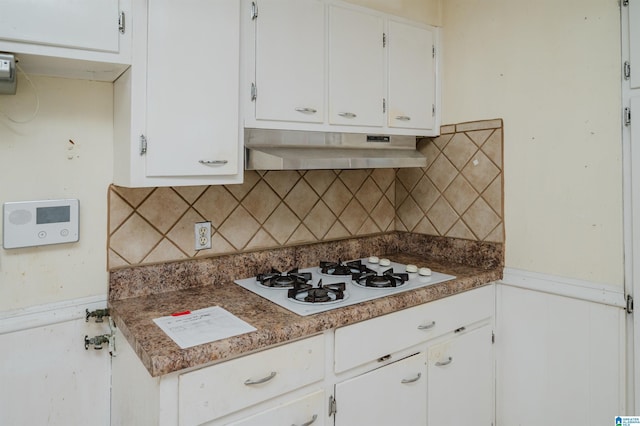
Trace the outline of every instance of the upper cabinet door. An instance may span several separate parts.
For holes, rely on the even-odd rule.
[[[258,11],[255,19],[256,31],[256,71],[255,80],[258,94],[255,105],[255,115],[257,120],[275,120],[320,123],[324,121],[325,71],[325,7],[322,1],[314,0],[262,0],[258,3]]]
[[[346,8],[331,4],[329,19],[329,124],[368,126],[384,126],[384,114],[383,110],[385,65],[383,44],[384,22],[382,16],[369,14],[359,10]]]
[[[239,42],[240,8],[238,0],[150,0],[148,6],[147,97],[146,135],[148,142],[146,176],[195,176],[232,175],[238,172],[239,128]]]
[[[0,39],[4,40],[39,44],[62,47],[110,52],[119,52],[119,0],[97,0],[87,1],[67,0],[45,1],[2,0],[0,8]]]
[[[436,76],[434,62],[434,30],[427,28],[390,20],[388,41],[389,69],[388,108],[388,127],[394,127],[416,129],[433,129],[435,118],[435,92]]]
[[[629,9],[629,33],[630,55],[630,62],[631,66],[630,85],[632,89],[640,88],[640,0],[631,0],[628,5]]]

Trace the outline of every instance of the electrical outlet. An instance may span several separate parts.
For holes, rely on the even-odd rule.
[[[195,224],[194,230],[195,242],[195,250],[211,249],[211,222],[199,222]]]

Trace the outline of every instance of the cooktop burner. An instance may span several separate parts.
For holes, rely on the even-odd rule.
[[[409,279],[409,273],[395,273],[393,268],[391,268],[386,270],[380,274],[374,271],[366,272],[357,274],[353,274],[353,282],[358,285],[363,287],[378,288],[384,288],[382,289],[399,287],[405,284]]]
[[[239,285],[282,307],[299,315],[306,316],[363,302],[435,284],[456,278],[454,276],[432,271],[430,276],[420,275],[414,266],[409,270],[417,272],[406,272],[407,265],[388,261],[375,263],[366,258],[345,262],[323,262],[318,266],[292,270],[285,274],[274,269],[269,273],[234,281]],[[329,275],[337,270],[345,275]]]
[[[299,272],[297,267],[286,273],[281,272],[274,268],[272,268],[270,273],[264,274],[259,274],[256,276],[256,280],[261,286],[272,288],[294,288],[296,284],[304,284],[312,280],[312,274],[309,272]]]

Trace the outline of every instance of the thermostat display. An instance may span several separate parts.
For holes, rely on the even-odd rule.
[[[3,247],[6,249],[75,242],[79,240],[79,201],[75,199],[62,199],[60,200],[50,200],[19,202],[8,202],[3,204]]]

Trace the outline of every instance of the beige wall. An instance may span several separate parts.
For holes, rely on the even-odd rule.
[[[0,202],[60,198],[80,198],[81,227],[79,243],[57,245],[35,248],[5,250],[0,248],[0,311],[76,298],[107,294],[106,255],[106,216],[107,190],[112,174],[112,84],[55,78],[33,77],[40,99],[40,113],[31,123],[15,124],[0,114]],[[0,110],[5,111],[16,119],[28,118],[34,105],[33,91],[24,78],[19,78],[17,96],[0,96]],[[69,151],[69,138],[75,142],[75,151]]]
[[[444,51],[443,122],[448,123],[487,118],[504,118],[506,266],[588,280],[623,285],[622,202],[621,160],[619,8],[617,0],[575,0],[560,2],[553,0],[446,0],[442,2]]]

